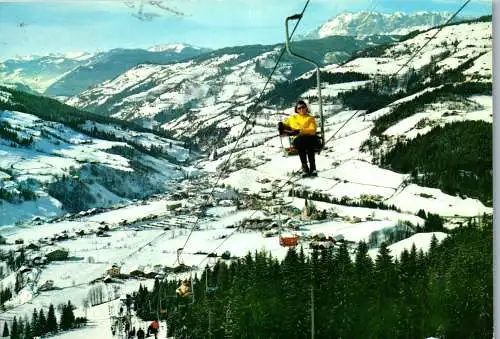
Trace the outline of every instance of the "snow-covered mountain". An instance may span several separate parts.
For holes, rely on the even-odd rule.
[[[55,97],[65,97],[77,94],[90,87],[112,78],[141,63],[147,63],[166,64],[194,57],[209,51],[209,49],[183,44],[177,44],[152,47],[148,50],[142,49],[114,49],[93,54],[84,53],[51,54],[44,56],[35,55],[6,60],[0,64],[0,82],[5,85],[16,86],[24,85],[39,93]]]
[[[405,35],[414,30],[423,30],[443,24],[448,20],[452,13],[440,12],[426,12],[406,13],[402,12],[386,13],[372,11],[370,12],[348,12],[342,13],[332,18],[312,32],[305,36],[305,38],[314,39],[335,35],[362,36],[380,34]],[[454,18],[456,22],[461,19]]]
[[[140,49],[114,49],[97,55],[86,63],[81,65],[48,87],[44,94],[52,96],[72,96],[103,82],[114,78],[120,74],[137,65],[145,63],[154,64],[168,64],[195,57],[209,51],[209,49],[190,46],[185,46],[177,45],[172,48],[167,48],[153,51]]]
[[[195,133],[204,134],[203,129],[218,120],[222,123],[230,117],[241,113],[262,89],[282,49],[282,45],[266,46],[254,45],[220,49],[186,61],[167,65],[142,64],[135,67],[111,80],[94,87],[68,100],[67,104],[122,119],[139,120],[148,125],[160,125],[171,121],[181,116],[181,120],[194,122],[197,127],[186,131],[179,125],[175,128],[170,125],[164,126],[180,135],[187,132],[189,136]],[[349,37],[330,37],[325,39],[297,42],[294,48],[303,53],[307,51],[325,66],[334,60],[338,62],[347,60],[352,54],[367,47],[394,41],[390,36],[359,39]],[[295,78],[311,68],[310,65],[298,62],[285,55],[267,87],[268,90]],[[207,109],[218,115],[217,119],[204,121],[203,117]],[[230,128],[231,124],[223,128]]]
[[[34,92],[43,93],[48,87],[66,74],[87,61],[94,54],[74,52],[74,53],[41,55],[32,55],[10,59],[0,62],[0,81],[3,85],[7,85],[11,87],[24,88],[29,88]]]
[[[207,51],[207,49],[195,46],[188,44],[179,43],[175,44],[163,44],[155,45],[147,49],[148,51],[153,52],[170,52],[181,53],[184,49],[189,48],[194,49],[203,50]]]

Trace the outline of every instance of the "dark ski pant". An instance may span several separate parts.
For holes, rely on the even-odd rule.
[[[316,170],[315,159],[315,153],[314,149],[317,141],[316,136],[312,135],[299,135],[293,140],[293,144],[296,148],[298,152],[303,169],[304,168],[308,168],[311,172]],[[309,167],[307,164],[307,159],[309,162]]]

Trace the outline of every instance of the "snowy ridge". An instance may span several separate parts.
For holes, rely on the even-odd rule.
[[[306,38],[322,38],[334,35],[341,35],[362,36],[378,34],[403,35],[415,30],[424,30],[445,23],[452,13],[444,12],[420,12],[407,14],[402,12],[389,13],[373,12],[357,12],[355,13],[347,12],[342,13],[331,19],[314,31],[308,34]]]
[[[168,52],[181,53],[185,48],[200,49],[200,47],[198,47],[188,44],[178,43],[176,44],[162,44],[153,46],[147,49],[148,51],[153,52]]]
[[[463,73],[468,75],[468,79],[490,81],[492,73],[491,51],[492,47],[492,29],[491,22],[482,22],[480,23],[466,23],[444,27],[435,38],[416,55],[410,64],[400,74],[408,73],[408,67],[419,69],[433,62],[437,62],[437,73],[455,69],[473,59],[473,65]],[[417,50],[435,34],[437,29],[433,29],[387,48],[380,57],[367,57],[354,59],[340,67],[332,66],[325,67],[325,71],[339,72],[356,71],[368,74],[389,75],[394,73],[407,62],[412,53]]]

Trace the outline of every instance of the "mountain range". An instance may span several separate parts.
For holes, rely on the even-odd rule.
[[[161,64],[168,64],[191,58],[209,51],[209,49],[197,47],[185,44],[171,44],[169,45],[154,46],[148,49],[125,49],[119,48],[93,54],[83,53],[75,55],[54,54],[40,57],[36,56],[6,60],[0,64],[0,81],[5,85],[16,86],[16,88],[28,87],[33,91],[53,97],[65,97],[75,95],[106,80],[111,79],[134,66],[144,63]]]
[[[93,127],[89,131],[85,120],[126,121],[138,124],[134,129],[140,128],[163,133],[172,139],[182,139],[183,146],[206,153],[215,153],[213,166],[231,154],[230,171],[261,166],[273,157],[247,157],[247,151],[262,147],[256,154],[266,154],[275,149],[274,126],[298,97],[305,98],[312,103],[313,111],[317,109],[314,77],[307,67],[283,59],[272,78],[272,82],[256,107],[256,103],[280,46],[244,46],[223,49],[202,54],[188,60],[167,65],[142,64],[124,72],[111,81],[107,81],[67,100],[68,104],[94,113],[81,113],[78,119],[64,122],[72,126],[79,126],[77,131],[119,142],[127,141],[119,137],[114,127],[109,131]],[[415,61],[396,82],[390,80],[411,54],[426,42],[433,30],[407,37],[399,41],[366,49],[357,57],[341,65],[328,63],[322,69],[326,140],[333,137],[333,132],[353,108],[365,112],[366,117],[355,119],[339,136],[349,140],[350,135],[357,138],[361,134],[364,138],[350,142],[344,153],[334,142],[324,153],[325,161],[331,157],[337,164],[354,158],[369,162],[384,163],[380,150],[389,150],[399,141],[420,136],[447,122],[475,119],[491,121],[490,106],[486,99],[491,88],[491,22],[480,21],[447,26],[417,57]],[[41,101],[25,95],[10,93],[4,88],[4,109],[21,111],[51,120],[69,114],[74,108],[42,109],[61,104],[54,101]],[[335,37],[297,43],[297,48],[311,49],[305,44],[318,44],[317,54],[323,54],[322,47],[346,41]],[[46,133],[36,128],[31,132],[24,131],[14,142],[22,142]],[[3,128],[7,136],[23,127],[12,122],[18,120],[10,117]],[[425,111],[428,105],[439,105],[443,113],[435,116],[416,112]],[[453,97],[467,93],[477,94],[479,98]],[[71,142],[56,134],[54,142]],[[18,179],[9,179],[17,191]],[[487,194],[479,196],[488,204]],[[133,163],[142,163],[135,154]],[[5,142],[7,149],[13,141],[9,140]],[[244,139],[237,138],[243,132]],[[83,163],[90,161],[84,157]]]
[[[210,51],[209,49],[185,44],[163,44],[144,49],[128,49],[118,48],[111,50],[92,53],[72,53],[22,57],[6,60],[0,63],[0,80],[2,84],[54,97],[64,98],[76,95],[107,80],[110,80],[129,69],[140,64],[169,64],[192,58]],[[313,55],[323,63],[335,63],[342,62],[350,57],[353,49],[359,50],[365,48],[369,44],[381,44],[389,42],[390,37],[402,35],[414,30],[427,28],[444,23],[449,16],[449,13],[442,13],[424,12],[409,14],[398,12],[391,14],[375,12],[360,12],[358,13],[342,13],[322,25],[314,31],[299,39],[316,39],[335,36],[344,36],[344,48],[334,43],[330,51],[325,48],[321,55]],[[362,42],[355,41],[362,37]],[[388,35],[382,38],[378,35]]]
[[[442,12],[426,12],[406,13],[402,12],[386,13],[372,11],[368,12],[346,12],[336,16],[320,26],[315,30],[306,35],[304,38],[315,39],[335,35],[357,36],[358,37],[377,34],[404,35],[416,30],[425,30],[429,28],[443,24],[451,17],[452,13]],[[453,22],[463,20],[459,17],[456,17]]]

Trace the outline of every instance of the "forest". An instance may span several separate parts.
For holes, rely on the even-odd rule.
[[[230,263],[219,261],[211,268],[207,266],[201,278],[193,277],[194,294],[190,297],[177,297],[175,291],[179,281],[156,281],[152,292],[142,286],[134,294],[134,306],[138,315],[146,321],[157,318],[168,323],[169,335],[197,338],[205,337],[220,338],[310,338],[313,325],[316,338],[423,338],[433,336],[444,338],[491,338],[493,331],[492,217],[483,216],[450,231],[447,237],[439,243],[433,236],[429,250],[425,253],[414,246],[396,258],[392,256],[386,244],[382,244],[374,260],[369,256],[367,244],[361,241],[353,251],[345,243],[337,247],[315,251],[309,257],[303,248],[290,248],[282,262],[264,252],[249,253],[244,257]]]
[[[434,128],[428,133],[408,141],[397,142],[391,150],[381,156],[381,166],[403,173],[411,173],[412,181],[423,186],[440,188],[443,192],[453,195],[467,196],[480,199],[484,203],[492,207],[493,191],[492,146],[492,124],[484,121],[458,121]]]

